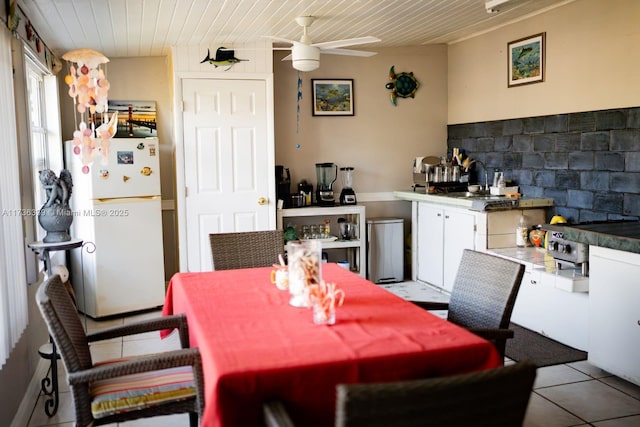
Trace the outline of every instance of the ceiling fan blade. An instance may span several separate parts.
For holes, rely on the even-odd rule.
[[[379,38],[371,36],[354,38],[349,39],[332,41],[327,42],[313,43],[312,46],[319,47],[321,50],[338,48],[358,45],[378,42],[382,41]]]
[[[281,62],[282,61],[292,60],[293,55],[291,54],[288,55],[283,58],[282,58]]]
[[[351,56],[368,57],[373,56],[377,54],[377,52],[361,51],[357,50],[343,49],[322,49],[321,52],[323,54],[329,54],[340,55]]]
[[[266,38],[279,42],[288,43],[294,45],[292,44],[297,43],[297,41],[292,40],[276,36],[263,36],[261,37]]]

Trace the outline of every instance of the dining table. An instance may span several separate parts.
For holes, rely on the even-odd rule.
[[[322,279],[337,286],[345,295],[343,305],[336,308],[336,320],[334,325],[320,325],[313,323],[312,309],[289,306],[290,293],[271,284],[271,267],[203,272],[179,272],[170,279],[162,315],[185,313],[188,321],[190,346],[200,348],[205,382],[205,407],[201,422],[202,427],[249,427],[262,425],[262,403],[276,398],[285,404],[296,426],[332,426],[335,419],[336,385],[343,384],[399,381],[452,375],[497,367],[502,364],[498,353],[491,343],[452,323],[418,307],[374,283],[333,263],[325,263],[322,267]],[[165,337],[172,331],[162,331],[160,336]]]

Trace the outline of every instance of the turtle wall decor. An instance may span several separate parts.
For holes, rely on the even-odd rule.
[[[397,97],[406,98],[415,98],[415,93],[421,84],[417,81],[412,72],[407,73],[407,72],[396,73],[394,69],[394,65],[392,65],[389,72],[389,77],[390,81],[384,86],[391,91],[390,98],[393,105],[397,107]]]

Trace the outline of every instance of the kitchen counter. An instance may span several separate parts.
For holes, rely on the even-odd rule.
[[[615,223],[585,224],[580,225],[568,226],[564,229],[564,235],[565,239],[602,247],[612,249],[636,253],[640,253],[640,222],[619,222]]]
[[[508,198],[504,196],[486,195],[477,195],[467,196],[466,193],[438,193],[432,194],[426,193],[426,188],[419,188],[415,191],[411,190],[398,190],[393,192],[395,197],[402,200],[432,203],[461,207],[476,211],[501,210],[511,209],[536,208],[553,206],[553,198],[533,198],[529,197],[513,198]]]
[[[588,292],[588,277],[582,275],[581,267],[574,267],[569,264],[564,263],[562,268],[558,268],[556,260],[548,253],[546,249],[537,247],[516,247],[514,248],[503,248],[489,249],[488,252],[492,254],[517,261],[522,263],[527,267],[527,271],[535,271],[541,273],[554,275],[556,279],[555,287],[562,290],[570,292]]]
[[[450,292],[458,268],[463,249],[471,249],[482,251],[489,249],[514,247],[516,243],[516,230],[522,218],[529,224],[540,224],[545,222],[547,207],[553,205],[553,199],[509,198],[502,196],[484,196],[480,194],[469,195],[465,192],[456,192],[427,194],[423,191],[395,191],[394,195],[399,199],[411,202],[412,215],[411,232],[412,280],[420,281]],[[489,205],[478,205],[486,202],[496,203]]]

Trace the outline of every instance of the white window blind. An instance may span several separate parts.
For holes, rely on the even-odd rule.
[[[0,164],[0,331],[0,368],[3,366],[26,327],[28,320],[27,283],[25,271],[24,248],[20,192],[18,146],[15,121],[16,119],[14,102],[5,102],[14,99],[11,54],[11,36],[7,28],[2,26],[0,30],[0,96],[6,101],[0,103],[0,127],[2,128]]]

